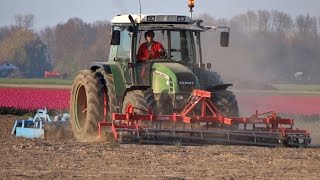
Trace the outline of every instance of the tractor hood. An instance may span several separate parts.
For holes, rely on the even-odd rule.
[[[164,62],[160,63],[154,63],[153,67],[155,67],[160,70],[161,69],[163,70],[167,70],[173,73],[190,73],[194,74],[193,73],[190,69],[183,65],[179,63],[171,62]]]
[[[152,87],[154,92],[155,93],[160,93],[168,89],[168,93],[190,93],[193,89],[198,88],[199,88],[199,82],[197,76],[187,67],[179,63],[173,62],[157,62],[152,65],[153,73]]]

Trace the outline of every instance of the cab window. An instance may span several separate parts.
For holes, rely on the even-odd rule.
[[[125,60],[126,59],[130,59],[130,32],[124,29],[125,30],[120,31],[120,45],[118,45],[117,52],[116,54],[117,58]]]
[[[170,51],[172,59],[175,61],[183,61],[186,63],[191,64],[193,61],[195,57],[195,52],[194,41],[192,32],[186,31],[171,31],[171,47]]]

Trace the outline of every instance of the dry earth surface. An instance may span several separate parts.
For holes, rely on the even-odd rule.
[[[171,146],[139,145],[120,145],[104,143],[86,143],[78,142],[73,139],[56,139],[50,140],[17,138],[11,137],[10,133],[14,120],[20,118],[16,116],[0,115],[0,179],[320,179],[320,148],[274,148],[243,146],[224,146],[220,145],[210,146],[191,147]],[[301,128],[308,128],[314,135],[319,129],[319,121],[315,122],[299,123]]]

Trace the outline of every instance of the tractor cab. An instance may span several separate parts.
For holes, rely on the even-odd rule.
[[[176,15],[120,15],[113,18],[111,22],[113,23],[112,32],[111,48],[109,56],[109,61],[124,61],[128,62],[130,68],[139,66],[139,60],[137,57],[138,49],[145,41],[144,33],[147,31],[153,31],[155,35],[154,40],[162,44],[165,50],[165,56],[158,59],[152,59],[145,61],[146,63],[163,62],[179,63],[189,68],[193,72],[198,75],[201,68],[205,67],[202,61],[201,43],[200,38],[200,33],[216,27],[207,27],[201,26],[201,20],[195,21],[188,16]],[[221,33],[221,46],[226,47],[228,46],[229,36],[229,28],[222,27],[227,31]],[[135,81],[133,78],[132,84],[142,83],[142,81]],[[135,78],[139,79],[139,73],[136,73],[137,77]],[[145,83],[151,83],[148,81],[143,81]]]
[[[221,32],[221,37],[220,44],[224,47],[228,47],[229,35],[229,28],[225,27],[205,27],[201,25],[201,20],[194,20],[188,16],[178,15],[118,15],[111,20],[113,24],[112,29],[111,47],[108,61],[113,62],[120,63],[123,70],[126,83],[127,86],[148,86],[152,88],[157,100],[165,93],[166,95],[177,100],[185,101],[188,97],[193,89],[205,89],[208,83],[203,71],[207,70],[206,67],[210,68],[211,64],[205,65],[202,60],[201,42],[200,33],[212,29],[222,28],[226,31]],[[165,51],[165,55],[155,59],[149,59],[142,62],[137,55],[139,48],[146,41],[144,33],[151,30],[154,34],[154,41],[161,43]]]

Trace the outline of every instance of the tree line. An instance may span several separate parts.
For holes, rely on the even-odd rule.
[[[32,28],[35,19],[33,15],[15,15],[15,24],[10,26],[5,26],[0,28],[0,62],[10,61],[21,69],[22,73],[29,77],[43,77],[45,71],[57,71],[62,73],[66,73],[71,80],[75,74],[81,69],[86,68],[91,62],[98,61],[106,61],[109,49],[110,31],[111,26],[109,22],[105,21],[99,21],[92,23],[87,23],[78,18],[70,18],[67,22],[58,24],[53,27],[47,27],[37,32],[35,32]]]
[[[309,82],[320,83],[320,72],[318,68],[320,65],[320,17],[315,17],[308,14],[303,14],[293,17],[286,13],[275,10],[271,11],[263,10],[257,11],[248,11],[228,19],[217,19],[207,14],[203,14],[197,17],[204,20],[204,25],[217,25],[230,27],[230,48],[219,48],[219,34],[211,31],[205,33],[202,39],[204,56],[207,62],[212,63],[214,70],[219,72],[224,78],[233,80],[242,79],[262,81],[273,81],[290,82],[296,80],[294,76],[295,72],[302,72],[303,78]],[[15,25],[0,27],[0,61],[9,60],[21,69],[27,74],[39,75],[46,70],[52,70],[67,73],[71,79],[79,70],[87,67],[91,62],[98,61],[106,61],[109,52],[110,32],[111,24],[107,21],[100,21],[92,23],[87,23],[78,18],[71,18],[67,22],[58,24],[52,27],[48,27],[36,32],[33,28],[35,17],[32,15],[15,15]]]

